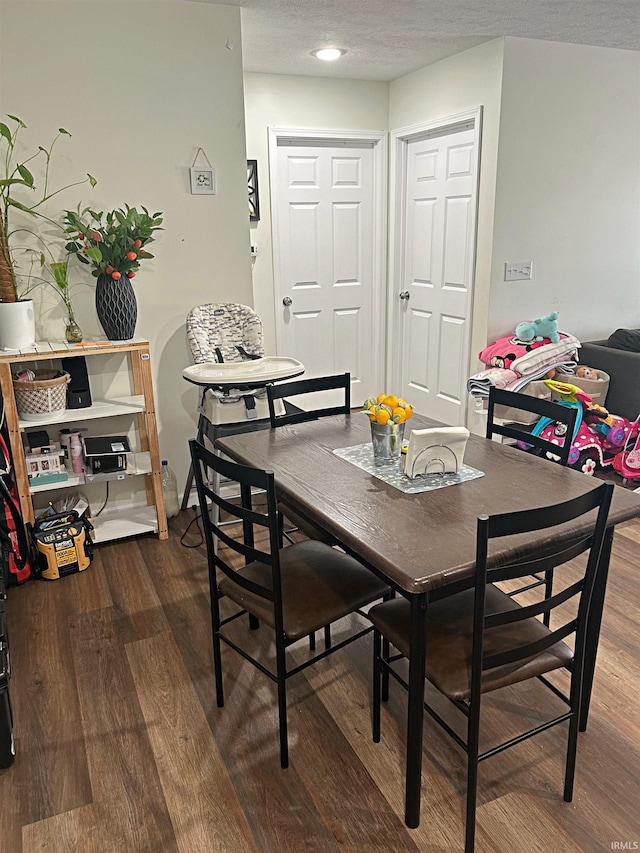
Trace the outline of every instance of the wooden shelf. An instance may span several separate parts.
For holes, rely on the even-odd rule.
[[[88,420],[140,413],[145,411],[145,403],[143,394],[134,396],[125,397],[93,402],[92,406],[80,409],[66,409],[59,414],[48,415],[41,420],[33,420],[19,419],[19,426],[23,429],[43,427],[47,425],[71,423]]]
[[[158,525],[155,511],[153,507],[141,506],[127,508],[126,514],[116,508],[104,511],[101,515],[93,519],[95,537],[94,541],[98,544],[123,538],[149,533],[158,533]]]
[[[123,477],[144,477],[147,507],[117,506],[101,513],[96,541],[101,542],[156,531],[160,539],[167,539],[168,532],[161,478],[161,464],[157,432],[148,340],[135,338],[129,341],[113,342],[98,340],[79,346],[62,341],[40,342],[25,350],[0,354],[0,388],[3,398],[20,506],[25,523],[34,521],[33,495],[43,492],[74,488],[84,484],[123,478],[119,473],[107,477],[71,474],[66,481],[30,487],[24,456],[23,431],[53,424],[68,424],[127,415],[136,418],[139,453],[130,454],[130,465]],[[133,395],[94,401],[92,406],[82,409],[68,409],[56,415],[48,415],[36,421],[18,417],[12,378],[12,369],[15,365],[61,358],[84,357],[90,364],[92,356],[109,355],[122,352],[127,355]]]
[[[41,485],[30,485],[31,494],[36,494],[49,491],[80,486],[88,483],[92,484],[114,480],[118,481],[132,477],[148,475],[152,473],[152,465],[149,451],[137,453],[129,453],[129,463],[125,471],[104,475],[97,475],[69,473],[67,481],[48,483]]]

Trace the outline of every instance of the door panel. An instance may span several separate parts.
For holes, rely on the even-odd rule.
[[[438,132],[433,137],[415,138],[404,141],[405,181],[401,188],[404,229],[400,237],[400,278],[398,290],[409,294],[401,303],[400,336],[400,384],[403,396],[414,404],[419,412],[451,424],[463,424],[466,418],[466,381],[468,372],[475,233],[476,159],[474,129],[465,129],[449,133]]]
[[[381,325],[381,318],[374,317],[375,286],[374,276],[376,244],[375,232],[373,144],[318,144],[317,140],[304,144],[299,140],[279,140],[276,150],[277,166],[272,186],[274,225],[278,238],[274,243],[274,261],[278,355],[297,357],[305,366],[305,375],[310,377],[347,371],[351,372],[354,406],[381,389],[380,358],[374,349],[384,346],[375,333],[376,324]],[[289,307],[282,303],[288,298],[292,300]]]

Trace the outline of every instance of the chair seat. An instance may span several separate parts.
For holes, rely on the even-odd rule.
[[[430,604],[427,610],[427,651],[425,675],[446,697],[458,701],[468,699],[470,695],[471,659],[474,598],[475,591],[471,589]],[[558,642],[543,652],[521,661],[486,671],[483,676],[482,689],[484,693],[569,665],[573,658],[573,652],[564,642]],[[376,606],[370,610],[369,616],[377,630],[408,659],[410,647],[410,604],[405,598],[397,598]],[[485,636],[484,653],[490,655],[530,643],[549,635],[549,630],[535,617],[517,623],[492,629]],[[486,613],[491,614],[520,608],[514,600],[493,585],[488,585],[486,592]]]
[[[286,639],[297,640],[337,620],[389,593],[389,587],[355,560],[321,542],[304,541],[282,549],[280,555],[284,631]],[[219,591],[270,627],[275,628],[274,612],[269,602],[235,584],[228,576],[219,582]],[[263,586],[271,587],[271,569],[262,563],[254,562],[238,570],[239,574]]]

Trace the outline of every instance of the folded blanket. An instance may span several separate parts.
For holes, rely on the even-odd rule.
[[[480,361],[489,367],[507,368],[513,370],[522,375],[531,373],[538,370],[541,365],[555,361],[562,362],[576,359],[577,349],[582,345],[575,337],[566,333],[560,333],[560,342],[553,344],[548,337],[539,342],[535,341],[523,342],[513,335],[504,337],[488,345],[479,355]]]
[[[479,372],[470,377],[467,381],[467,387],[468,393],[477,398],[487,397],[491,386],[503,389],[520,378],[519,375],[512,370],[503,368],[490,368]]]
[[[481,371],[467,380],[467,392],[476,399],[486,399],[489,395],[491,385],[511,391],[520,391],[532,381],[544,378],[549,371],[553,369],[560,373],[574,374],[577,363],[571,359],[564,361],[553,361],[542,365],[536,370],[523,376],[519,375],[512,370],[496,368]],[[501,384],[506,380],[506,384]]]

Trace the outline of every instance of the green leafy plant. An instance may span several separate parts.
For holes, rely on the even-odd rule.
[[[154,241],[153,232],[161,230],[162,212],[150,214],[144,206],[140,212],[135,208],[125,205],[124,209],[120,208],[104,214],[87,208],[76,211],[65,211],[64,222],[67,235],[73,235],[66,245],[66,250],[71,254],[75,254],[80,262],[93,265],[92,275],[96,277],[103,275],[111,276],[115,280],[125,276],[133,279],[140,266],[140,260],[154,258],[144,247]]]
[[[10,213],[14,210],[19,210],[35,218],[40,218],[60,229],[60,225],[44,214],[42,206],[52,198],[65,190],[87,183],[92,187],[96,185],[96,179],[89,174],[82,180],[54,189],[50,189],[50,164],[54,147],[61,136],[72,136],[66,129],[60,127],[48,149],[38,145],[38,149],[24,160],[17,161],[16,148],[19,135],[28,126],[15,115],[7,115],[14,126],[13,131],[4,121],[0,123],[0,301],[15,302],[20,298],[19,269],[16,259],[16,252],[19,247],[12,248],[12,237],[21,232],[33,235],[42,243],[43,239],[31,229],[25,227],[11,228],[10,223]],[[44,164],[44,173],[40,191],[36,187],[34,164]],[[35,194],[35,201],[29,204],[28,191]],[[15,196],[17,191],[23,193],[23,200]],[[30,286],[27,279],[27,291]]]

